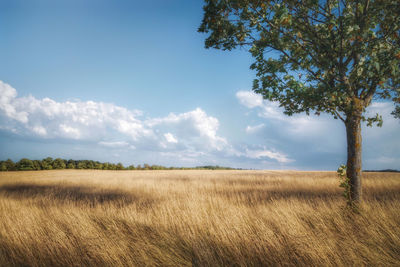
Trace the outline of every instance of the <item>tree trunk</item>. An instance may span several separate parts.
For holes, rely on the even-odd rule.
[[[345,123],[346,127],[347,139],[347,177],[349,178],[350,188],[350,193],[351,201],[357,203],[361,202],[362,198],[361,178],[362,168],[362,147],[361,124],[361,115],[353,115],[347,118]]]

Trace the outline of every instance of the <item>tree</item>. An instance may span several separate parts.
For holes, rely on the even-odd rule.
[[[16,170],[16,166],[14,162],[10,159],[7,159],[4,163],[6,171],[14,171]]]
[[[119,163],[117,164],[115,169],[118,170],[124,170],[125,169],[123,165],[121,164],[123,163]]]
[[[71,159],[70,158],[67,162],[66,167],[68,169],[74,169],[76,168],[75,161]]]
[[[149,164],[145,163],[143,166],[143,169],[146,170],[150,170],[151,168]]]
[[[64,169],[66,168],[66,164],[64,160],[60,158],[56,158],[53,162],[52,167],[54,169]]]
[[[68,169],[75,169],[75,165],[72,163],[68,163],[66,167]]]
[[[78,164],[76,165],[77,167],[77,169],[86,169],[87,167],[85,161],[78,161]]]
[[[94,162],[91,160],[83,160],[79,162],[78,167],[78,168],[83,169],[94,169]]]
[[[394,115],[394,117],[400,119],[400,106],[396,106],[395,110],[392,112],[392,115]]]
[[[7,166],[5,162],[6,161],[0,161],[0,171],[7,171]]]
[[[135,170],[135,166],[133,164],[128,166],[128,170]]]
[[[97,161],[94,163],[94,168],[97,169],[101,169],[99,170],[103,169],[103,164]]]
[[[105,163],[103,163],[103,170],[108,170],[109,166],[109,163],[107,162]]]
[[[252,89],[270,101],[278,101],[287,115],[304,112],[308,115],[312,112],[318,115],[323,111],[344,122],[346,128],[347,144],[347,176],[350,182],[350,194],[352,202],[360,202],[362,197],[361,186],[361,121],[367,121],[369,126],[375,123],[382,126],[382,119],[379,115],[369,118],[365,118],[365,110],[373,99],[391,99],[397,104],[395,115],[399,114],[400,92],[400,1],[395,0],[216,0],[206,0],[203,19],[198,31],[208,34],[205,44],[206,48],[229,50],[239,47],[248,49],[256,61],[249,67],[257,72]]]
[[[22,171],[31,170],[35,170],[35,167],[33,163],[30,159],[24,158],[17,162],[16,165],[16,169]]]
[[[44,159],[41,162],[41,169],[44,170],[50,170],[52,169],[53,159],[50,157],[48,157]]]
[[[34,170],[41,170],[41,164],[40,160],[33,160],[32,163],[33,161]]]

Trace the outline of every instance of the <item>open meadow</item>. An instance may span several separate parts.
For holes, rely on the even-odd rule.
[[[336,172],[252,171],[119,171],[63,170],[59,171],[0,172],[0,266],[7,266],[285,266],[289,265],[312,266],[348,266],[361,265],[400,266],[400,173],[363,173],[364,202],[360,213],[352,213],[344,208],[345,202]]]

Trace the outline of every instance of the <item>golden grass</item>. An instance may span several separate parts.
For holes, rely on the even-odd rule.
[[[337,175],[332,172],[248,171],[93,171],[64,170],[66,171],[10,172],[0,173],[0,266],[220,266],[271,266],[296,265],[309,266],[400,265],[400,174],[386,173],[365,173],[363,181],[365,201],[359,214],[353,214],[345,209]]]

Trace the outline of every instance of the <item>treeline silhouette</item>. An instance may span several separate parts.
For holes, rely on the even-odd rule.
[[[54,159],[50,157],[48,157],[41,160],[32,160],[25,158],[22,159],[17,162],[14,162],[10,159],[4,161],[0,161],[0,171],[26,171],[43,170],[66,169],[85,169],[108,170],[187,170],[194,169],[217,170],[233,170],[234,168],[215,166],[182,167],[167,167],[159,165],[152,165],[146,164],[140,165],[130,165],[126,167],[121,163],[116,164],[107,162],[103,163],[98,161],[88,160],[67,160],[59,158]]]

